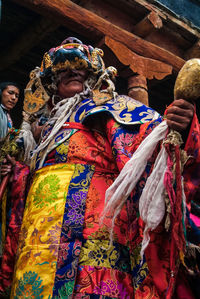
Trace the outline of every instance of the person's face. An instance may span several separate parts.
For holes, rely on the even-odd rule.
[[[88,75],[88,72],[85,70],[69,70],[62,72],[60,75],[60,82],[58,83],[57,90],[58,95],[62,98],[66,98],[73,97],[74,95],[83,91],[83,84],[86,79]]]
[[[15,107],[16,103],[18,102],[19,96],[19,89],[16,87],[12,85],[8,85],[2,92],[1,99],[2,106],[3,105],[8,111]]]

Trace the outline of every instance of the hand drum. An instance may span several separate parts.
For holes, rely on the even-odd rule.
[[[174,99],[184,99],[190,102],[195,102],[200,96],[200,59],[194,58],[187,61],[180,70],[175,83],[174,90]]]

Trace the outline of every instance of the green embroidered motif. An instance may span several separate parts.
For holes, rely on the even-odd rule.
[[[33,194],[33,201],[34,205],[38,208],[42,208],[46,205],[47,206],[52,203],[58,198],[58,194],[60,187],[59,182],[60,184],[60,179],[55,175],[48,175],[50,176],[46,176],[39,184],[35,192],[35,194]]]
[[[74,282],[75,281],[70,281],[66,283],[58,290],[58,296],[54,296],[54,299],[58,299],[69,298],[67,297],[73,294]]]
[[[33,298],[42,299],[43,297],[44,296],[40,294],[44,291],[43,290],[42,281],[38,275],[37,273],[30,271],[29,272],[25,272],[23,275],[23,278],[20,278],[20,279],[17,286],[15,294],[14,299],[22,298],[27,299]]]

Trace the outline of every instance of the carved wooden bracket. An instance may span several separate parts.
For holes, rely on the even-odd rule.
[[[144,57],[136,54],[123,44],[107,36],[105,36],[105,38],[101,41],[102,42],[98,45],[104,49],[105,46],[109,48],[114,54],[118,59],[123,66],[127,66],[132,72],[132,76],[134,74],[138,74],[143,76],[146,78],[151,79],[155,78],[159,80],[163,79],[164,78],[172,73],[172,66],[171,66],[160,61]],[[130,72],[128,75],[131,76]]]

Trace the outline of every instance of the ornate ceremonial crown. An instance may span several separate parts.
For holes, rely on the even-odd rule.
[[[30,73],[30,81],[27,86],[25,90],[24,111],[29,114],[33,114],[40,110],[47,102],[50,98],[49,91],[43,82],[47,79],[52,82],[52,78],[59,72],[63,71],[67,69],[86,69],[90,72],[99,77],[100,77],[106,72],[107,77],[103,76],[104,80],[109,81],[108,84],[110,88],[111,84],[109,79],[108,74],[111,78],[116,75],[117,70],[113,67],[113,72],[106,71],[103,59],[102,58],[104,54],[102,50],[98,48],[94,48],[90,45],[88,46],[84,45],[81,41],[73,37],[69,37],[63,41],[61,45],[55,48],[51,48],[49,51],[44,54],[42,62],[40,68],[37,68]],[[94,95],[95,98],[95,92]]]
[[[102,50],[97,48],[93,48],[92,46],[85,46],[82,42],[75,38],[69,38],[64,40],[61,45],[55,48],[50,49],[49,51],[44,54],[43,60],[41,66],[41,76],[48,76],[57,72],[65,70],[68,68],[73,69],[86,69],[96,74],[102,73],[105,69],[105,66],[102,58],[101,58],[104,54]]]

